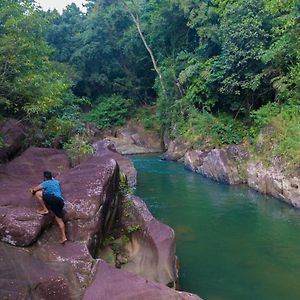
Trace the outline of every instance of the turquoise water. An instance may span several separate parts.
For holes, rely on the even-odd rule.
[[[195,293],[207,300],[300,300],[300,212],[275,199],[261,195],[243,186],[230,186],[217,183],[186,170],[178,163],[162,161],[156,156],[133,156],[131,158],[138,172],[138,184],[135,194],[144,199],[153,215],[158,219],[174,228],[176,233],[177,245],[177,252],[180,262],[180,289]]]

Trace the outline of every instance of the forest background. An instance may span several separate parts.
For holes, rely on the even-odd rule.
[[[70,5],[60,14],[56,11],[43,12],[33,0],[2,0],[0,4],[0,117],[2,121],[13,117],[29,125],[31,129],[27,143],[33,145],[62,148],[70,152],[79,151],[86,153],[91,151],[86,123],[92,123],[101,129],[124,125],[129,118],[133,118],[144,125],[145,129],[159,131],[162,137],[167,134],[172,138],[179,138],[190,141],[199,148],[245,143],[249,149],[254,147],[256,154],[266,158],[274,157],[291,163],[295,167],[299,166],[300,154],[300,5],[296,0],[122,0],[87,0],[87,12],[83,13],[75,4]],[[263,139],[262,145],[259,150],[255,145]],[[5,142],[0,135],[0,145]]]

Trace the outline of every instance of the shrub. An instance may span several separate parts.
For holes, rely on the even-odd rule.
[[[251,117],[253,118],[255,125],[255,127],[261,128],[271,123],[272,119],[280,113],[280,106],[276,103],[270,103],[269,101],[269,103],[263,106],[257,110],[251,112]]]
[[[93,154],[94,152],[94,148],[90,144],[88,140],[88,135],[86,134],[75,134],[69,141],[64,144],[64,149],[69,157],[71,161],[71,165],[74,166],[78,164],[84,159],[88,156]]]
[[[267,104],[252,114],[257,130],[261,134],[254,136],[254,144],[259,144],[261,149],[260,154],[262,159],[267,160],[271,160],[275,157],[284,163],[290,169],[299,164],[300,156],[300,122],[299,124],[300,116],[299,105],[291,103],[280,106],[277,104]],[[259,129],[265,128],[267,127],[271,129],[264,133],[265,129],[259,131]]]
[[[3,138],[2,134],[0,134],[0,148],[5,146],[4,137]]]
[[[232,117],[229,115],[222,115],[215,119],[216,122],[213,124],[211,132],[213,138],[216,142],[218,144],[237,144],[241,143],[246,135],[246,131],[244,126],[240,121],[236,120]]]
[[[182,118],[177,122],[177,126],[176,130],[179,135],[189,140],[196,142],[202,141],[207,146],[218,146],[226,144],[236,144],[241,143],[246,135],[246,131],[245,127],[241,122],[226,114],[215,116],[210,113],[206,112],[200,112],[195,109],[194,110],[190,110],[187,118]]]
[[[43,138],[42,145],[44,146],[57,148],[66,142],[71,136],[75,134],[78,129],[77,122],[73,120],[70,118],[64,116],[62,117],[52,117],[46,124],[45,129],[44,127],[42,131],[43,133]]]
[[[130,115],[133,105],[133,101],[129,99],[124,98],[119,95],[111,95],[113,96],[103,97],[99,98],[97,102],[100,103],[93,108],[90,112],[85,115],[85,119],[90,122],[94,123],[97,127],[101,128],[108,128],[114,126],[121,126],[125,124],[127,119]]]
[[[156,112],[156,107],[152,106],[147,106],[149,107],[143,106],[145,107],[138,108],[135,115],[135,119],[143,124],[144,128],[147,130],[159,129],[159,123]]]

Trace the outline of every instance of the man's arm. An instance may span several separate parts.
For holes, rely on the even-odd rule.
[[[43,189],[44,188],[40,185],[39,185],[35,187],[30,189],[30,191],[33,195],[38,191]]]

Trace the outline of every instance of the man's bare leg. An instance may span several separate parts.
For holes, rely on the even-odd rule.
[[[41,208],[37,210],[38,213],[44,215],[44,214],[48,214],[49,211],[48,210],[43,200],[42,191],[42,190],[35,192],[35,197],[39,203],[41,207]]]
[[[57,217],[56,215],[55,218],[55,219],[60,229],[61,233],[61,241],[60,241],[62,244],[67,241],[67,239],[65,231],[65,225],[62,219]]]

